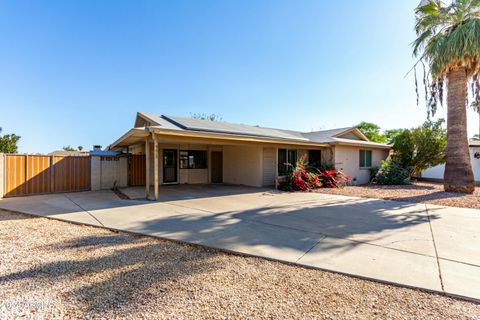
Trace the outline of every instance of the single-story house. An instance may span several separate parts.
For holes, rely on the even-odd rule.
[[[131,181],[141,181],[135,185],[154,186],[156,199],[158,195],[158,186],[165,184],[198,184],[221,183],[235,184],[259,187],[276,186],[279,178],[285,174],[285,163],[295,163],[299,157],[305,156],[310,164],[328,163],[352,177],[352,184],[361,184],[369,182],[369,168],[381,165],[380,161],[387,158],[391,146],[372,142],[357,128],[353,127],[311,132],[302,132],[218,121],[203,120],[173,116],[149,114],[138,112],[134,127],[109,146],[107,150],[124,152],[130,154],[132,159],[129,169]],[[146,188],[147,196],[150,188]],[[143,179],[136,178],[143,175]]]
[[[480,140],[469,140],[469,146],[471,163],[475,181],[480,184]],[[430,168],[422,172],[421,177],[428,180],[437,181],[443,181],[445,167],[445,163],[437,166]]]

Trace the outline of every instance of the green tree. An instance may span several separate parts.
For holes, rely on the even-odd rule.
[[[420,63],[423,67],[426,90],[427,109],[429,116],[435,114],[438,103],[443,104],[444,84],[447,83],[447,131],[448,131],[444,185],[446,191],[469,193],[474,193],[475,183],[469,153],[468,138],[466,124],[467,97],[468,81],[473,82],[472,88],[474,99],[473,105],[478,105],[480,101],[480,84],[478,75],[480,71],[480,0],[454,0],[445,4],[439,0],[423,0],[416,10],[416,24],[415,29],[418,37],[413,44],[413,54],[420,59],[416,66]]]
[[[0,152],[3,153],[16,153],[18,152],[18,148],[17,144],[21,137],[14,134],[5,134],[7,135],[0,136]],[[0,128],[0,133],[2,132],[2,128]]]
[[[472,138],[474,140],[480,140],[480,135],[479,134],[475,134]]]
[[[84,150],[83,149],[83,145],[82,147],[81,145],[76,148],[80,151]]]
[[[68,146],[64,146],[62,149],[65,151],[76,151],[74,148],[69,145]]]
[[[447,138],[446,131],[443,125],[445,121],[441,119],[434,122],[430,121],[426,121],[422,126],[410,129],[405,129],[392,139],[394,153],[392,157],[392,161],[396,162],[404,168],[409,168],[411,172],[417,174],[431,167],[441,164],[445,162],[446,144]]]
[[[380,143],[385,143],[387,142],[387,138],[384,134],[380,133],[380,129],[381,129],[377,124],[366,122],[362,122],[355,126],[370,140],[370,141]]]
[[[395,137],[402,133],[405,129],[389,129],[391,130],[386,130],[385,129],[384,134],[387,138],[387,142],[388,144],[392,144]]]
[[[190,116],[194,119],[204,120],[217,121],[222,121],[223,118],[220,115],[216,114],[210,114],[210,115],[203,113],[195,113]]]

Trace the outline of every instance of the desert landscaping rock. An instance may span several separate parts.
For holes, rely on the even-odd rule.
[[[321,193],[372,198],[391,200],[410,202],[429,203],[444,206],[480,209],[480,189],[478,186],[474,193],[470,195],[447,192],[443,192],[443,185],[436,183],[417,182],[411,185],[396,185],[392,186],[374,185],[351,186],[341,189],[326,189],[328,188],[317,189],[316,191]]]
[[[326,272],[288,265],[256,258],[248,258],[158,239],[108,231],[104,229],[77,225],[53,220],[0,211],[0,319],[10,319],[19,317],[41,319],[64,318],[98,318],[199,319],[273,318],[296,319],[300,318],[323,319],[348,318],[377,319],[480,319],[480,305],[416,290],[395,287]]]

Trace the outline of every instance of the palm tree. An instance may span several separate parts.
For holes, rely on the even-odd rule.
[[[444,177],[444,185],[445,191],[471,193],[475,190],[475,183],[469,153],[466,121],[467,117],[468,83],[473,82],[472,87],[474,98],[473,104],[478,105],[480,99],[478,77],[480,69],[480,0],[454,0],[447,5],[438,0],[423,0],[416,10],[416,32],[418,37],[413,44],[413,50],[414,54],[424,66],[424,83],[426,87],[426,96],[429,113],[435,114],[438,101],[443,104],[443,95],[444,81],[447,85],[447,140],[446,161]]]

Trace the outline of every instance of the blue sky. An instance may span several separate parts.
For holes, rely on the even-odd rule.
[[[0,125],[5,133],[13,132],[22,136],[20,152],[48,152],[69,145],[90,148],[94,144],[108,145],[133,126],[136,111],[188,116],[194,113],[218,113],[226,121],[306,131],[353,125],[361,121],[375,122],[386,129],[416,126],[426,119],[425,106],[416,106],[413,77],[403,78],[413,64],[410,45],[415,36],[413,30],[414,19],[413,10],[419,0],[387,1],[383,0],[307,1],[256,0],[148,1],[40,1],[4,0],[0,3]],[[477,130],[478,117],[469,111],[470,136]],[[444,117],[445,110],[441,109],[438,114]]]

